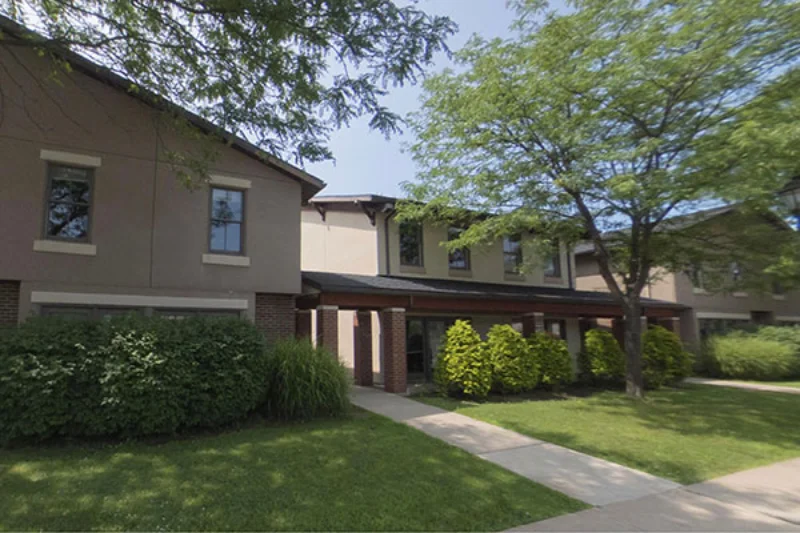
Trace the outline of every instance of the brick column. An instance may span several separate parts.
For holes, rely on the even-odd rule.
[[[545,331],[544,320],[544,313],[538,312],[523,314],[522,321],[523,337],[528,337],[534,333],[540,333]]]
[[[12,327],[18,325],[19,316],[20,282],[16,281],[8,281],[0,280],[0,328],[5,327]]]
[[[310,340],[312,332],[312,315],[311,310],[296,310],[295,320],[296,322],[296,337],[299,339],[306,339]]]
[[[390,308],[381,311],[381,335],[383,348],[384,366],[384,387],[386,392],[403,394],[407,392],[407,363],[406,340],[406,321],[405,310],[401,308]]]
[[[338,357],[338,306],[320,305],[316,309],[317,317],[316,342],[317,346],[321,346],[332,352],[334,356]]]
[[[365,386],[373,386],[373,364],[372,341],[372,317],[370,311],[358,311],[355,316],[354,325],[354,376],[356,385]]]

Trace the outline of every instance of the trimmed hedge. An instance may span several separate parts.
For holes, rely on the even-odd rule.
[[[496,324],[489,330],[485,344],[487,354],[492,364],[492,386],[494,390],[503,393],[517,393],[535,388],[539,382],[539,361],[522,335],[509,325]]]
[[[762,338],[756,335],[739,332],[734,332],[724,336],[713,337],[706,344],[706,355],[712,375],[738,379],[766,380],[765,381],[786,379],[796,376],[798,371],[798,356],[792,345],[768,338]]]
[[[643,374],[646,388],[656,389],[666,385],[672,385],[691,375],[693,363],[693,359],[690,353],[684,349],[683,345],[678,335],[660,326],[651,326],[643,333],[643,346],[642,350]]]
[[[603,381],[618,382],[625,378],[625,355],[613,333],[600,329],[591,329],[585,333],[584,350],[584,355],[589,372],[593,378]]]
[[[541,375],[541,384],[556,388],[574,381],[572,363],[566,341],[555,337],[548,333],[534,333],[527,340],[533,355],[538,362]]]
[[[277,342],[268,352],[268,361],[266,395],[262,410],[266,416],[286,420],[305,420],[320,417],[340,416],[348,411],[350,404],[349,400],[350,380],[346,370],[334,354],[321,347],[314,347],[309,340],[287,339]]]
[[[0,345],[0,441],[40,440],[58,436],[79,437],[128,437],[171,433],[194,428],[209,428],[229,424],[248,416],[264,399],[268,364],[263,337],[251,322],[234,318],[191,318],[175,321],[129,315],[102,322],[33,317],[14,331],[4,333]]]
[[[490,390],[492,382],[492,366],[480,337],[468,321],[458,320],[446,332],[445,340],[438,355],[435,371],[435,381],[440,391],[447,394],[454,394],[470,396],[480,398],[487,396]]]

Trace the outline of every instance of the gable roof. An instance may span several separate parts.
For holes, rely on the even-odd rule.
[[[82,56],[63,47],[59,46],[52,49],[79,72],[125,93],[156,109],[173,112],[177,114],[205,133],[217,135],[233,148],[300,183],[302,187],[302,196],[304,203],[326,186],[324,181],[301,169],[269,154],[248,141],[225,130],[193,112],[151,91],[141,88],[134,93],[129,90],[134,82]],[[46,41],[45,37],[0,14],[0,35],[4,33],[19,38],[34,37],[39,40]]]

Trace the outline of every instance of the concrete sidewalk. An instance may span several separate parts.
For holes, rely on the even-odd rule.
[[[792,387],[755,383],[734,381],[718,379],[700,378],[687,378],[683,381],[691,384],[699,384],[717,386],[728,387],[742,389],[765,392],[774,392],[792,394],[800,394],[800,387]]]
[[[617,503],[539,522],[509,530],[514,532],[533,531],[800,531],[800,458],[760,468],[737,473],[713,480],[634,500]]]
[[[639,499],[645,496],[659,494],[679,488],[680,484],[620,465],[535,439],[483,422],[372,388],[355,387],[352,394],[352,404],[410,426],[467,451],[525,477],[592,505],[605,505]]]

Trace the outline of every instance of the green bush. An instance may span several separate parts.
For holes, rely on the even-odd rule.
[[[706,354],[716,374],[723,377],[741,379],[764,380],[777,380],[791,378],[797,367],[797,356],[791,346],[778,341],[761,338],[755,335],[739,332],[735,332],[725,336],[713,337],[706,343]]]
[[[593,377],[603,381],[619,381],[625,378],[625,355],[613,334],[601,329],[591,329],[585,333],[585,341],[584,352],[589,371]]]
[[[791,346],[796,354],[800,357],[800,326],[767,326],[759,329],[756,334],[759,339],[775,341]]]
[[[539,381],[539,367],[538,362],[525,339],[512,326],[497,324],[489,330],[485,344],[486,353],[491,361],[492,375],[492,385],[495,390],[504,393],[517,393],[535,388]]]
[[[479,335],[468,321],[458,320],[447,331],[444,342],[438,355],[435,371],[435,381],[441,392],[448,394],[457,394],[481,398],[487,396],[490,390],[492,382],[492,372],[491,363],[485,352],[485,347]]]
[[[571,357],[568,350],[566,342],[547,333],[534,333],[527,340],[533,355],[538,362],[542,384],[557,388],[564,384],[571,383],[574,379]]]
[[[674,333],[661,326],[651,326],[643,333],[643,344],[642,353],[644,382],[647,388],[656,389],[666,385],[674,384],[691,375],[693,363],[692,355],[685,350],[679,337]]]
[[[265,377],[268,369],[263,338],[253,324],[236,318],[191,318],[179,321],[131,316],[100,322],[46,318],[33,318],[0,340],[0,442],[21,439],[44,439],[56,436],[136,436],[169,433],[200,427],[215,427],[239,420],[255,410],[264,397]]]
[[[262,410],[266,416],[281,419],[306,420],[319,417],[341,415],[349,409],[349,398],[350,380],[346,370],[334,355],[321,347],[315,347],[307,340],[287,339],[278,342],[269,350],[266,395]]]

